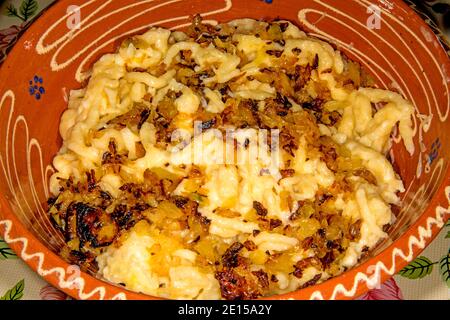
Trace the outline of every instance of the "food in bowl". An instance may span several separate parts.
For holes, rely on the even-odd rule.
[[[352,267],[387,235],[385,230],[394,220],[391,206],[399,205],[398,192],[404,191],[403,183],[387,158],[392,131],[397,127],[407,150],[413,152],[412,105],[397,93],[373,87],[371,80],[360,67],[326,42],[313,38],[288,21],[261,21],[242,19],[213,26],[203,23],[198,15],[186,32],[155,28],[124,41],[116,53],[103,55],[93,66],[91,76],[85,87],[71,92],[67,111],[62,116],[60,127],[63,145],[53,162],[55,170],[50,182],[49,214],[68,242],[61,254],[64,258],[87,268],[94,266],[103,278],[132,290],[159,297],[181,299],[250,299],[293,291],[321,282]]]

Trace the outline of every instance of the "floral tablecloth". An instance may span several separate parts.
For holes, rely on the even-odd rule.
[[[450,299],[450,274],[445,273],[450,263],[450,225],[448,221],[444,228],[430,246],[416,259],[403,269],[399,273],[376,289],[370,291],[359,299],[369,300],[404,299],[417,299],[424,300],[433,299],[446,300]],[[64,293],[48,284],[15,255],[13,251],[9,249],[6,243],[0,237],[0,300],[16,300],[20,299],[47,300],[64,300],[68,298]],[[48,6],[54,0],[11,0],[7,1],[0,1],[0,64],[4,59],[7,53],[23,30],[29,25],[39,12]],[[409,4],[419,12],[425,20],[447,44],[447,49],[450,56],[450,48],[448,47],[450,35],[450,0],[433,1],[407,0]]]

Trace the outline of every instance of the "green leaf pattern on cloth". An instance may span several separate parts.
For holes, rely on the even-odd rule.
[[[25,285],[24,279],[22,279],[13,287],[6,292],[0,299],[1,300],[18,300],[22,299],[24,291]]]
[[[428,258],[424,256],[421,256],[417,258],[408,265],[401,270],[398,274],[403,277],[414,280],[417,279],[421,279],[432,273],[434,264],[439,264],[439,268],[442,279],[446,285],[450,288],[450,247],[447,252],[438,262],[433,262]],[[445,224],[445,228],[450,228],[450,218]],[[450,231],[447,231],[445,238],[446,239],[450,238]]]
[[[19,10],[22,16],[23,18],[24,16],[25,21],[27,20],[35,14],[38,8],[38,4],[36,0],[24,0],[22,2]]]
[[[433,270],[433,266],[437,262],[433,262],[425,256],[421,256],[417,258],[412,262],[401,270],[400,270],[399,274],[403,277],[411,279],[420,279],[430,274],[431,274],[432,270]]]
[[[0,238],[0,260],[7,259],[15,258],[17,257],[13,250],[12,251],[4,240]]]
[[[441,275],[443,280],[447,285],[450,289],[450,248],[449,251],[446,255],[443,256],[439,262],[439,264]]]
[[[35,0],[23,0],[20,5],[19,9],[16,8],[13,4],[9,4],[6,9],[5,15],[18,18],[24,22],[36,14],[39,8],[39,3]]]
[[[9,4],[6,9],[5,15],[6,15],[10,17],[19,17],[17,10],[12,4]]]

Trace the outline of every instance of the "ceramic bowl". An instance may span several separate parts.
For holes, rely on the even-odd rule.
[[[0,69],[0,234],[27,264],[50,283],[77,299],[151,299],[152,297],[127,291],[82,272],[62,260],[57,253],[64,241],[46,215],[46,199],[49,195],[48,178],[52,172],[51,161],[61,145],[58,129],[59,119],[67,104],[69,90],[80,88],[89,76],[89,69],[93,62],[105,53],[114,51],[119,42],[130,35],[143,32],[151,25],[182,28],[189,24],[191,14],[201,13],[209,23],[246,17],[258,19],[281,18],[291,20],[319,38],[328,39],[350,57],[360,62],[374,77],[378,86],[399,92],[414,103],[416,110],[414,121],[416,151],[411,157],[395,137],[391,157],[406,186],[406,192],[401,195],[403,202],[395,223],[389,231],[389,239],[380,244],[365,261],[341,275],[318,285],[284,295],[271,297],[275,299],[339,299],[356,297],[394,274],[416,257],[438,232],[448,217],[450,197],[450,89],[450,64],[449,57],[432,31],[409,7],[399,0],[304,0],[214,0],[120,0],[61,0],[49,8],[20,38]]]

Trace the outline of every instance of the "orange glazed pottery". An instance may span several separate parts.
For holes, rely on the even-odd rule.
[[[278,18],[290,20],[319,38],[328,40],[354,60],[359,61],[374,78],[378,86],[399,92],[414,104],[415,153],[411,157],[395,137],[391,157],[405,184],[406,192],[401,195],[403,202],[394,224],[388,232],[390,236],[356,267],[319,285],[271,298],[276,299],[341,299],[357,297],[372,287],[389,278],[417,256],[438,232],[448,218],[450,197],[450,64],[449,57],[432,31],[409,7],[399,0],[265,0],[119,0],[62,0],[55,3],[22,35],[0,70],[0,234],[26,263],[50,283],[77,299],[152,299],[152,297],[128,291],[73,268],[57,255],[65,241],[46,216],[46,200],[49,195],[48,179],[52,172],[51,161],[62,143],[58,130],[60,116],[66,107],[69,90],[80,88],[89,76],[90,65],[103,54],[114,51],[119,42],[128,36],[143,32],[153,25],[175,28],[182,28],[189,25],[191,16],[199,12],[209,24],[239,18],[269,19]]]

